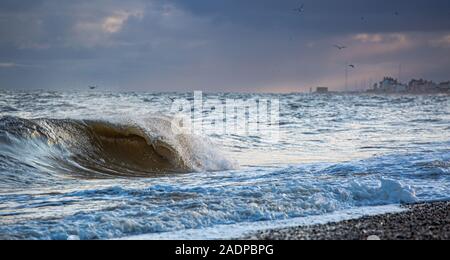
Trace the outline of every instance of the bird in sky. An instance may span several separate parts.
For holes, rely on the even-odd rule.
[[[332,46],[334,46],[334,47],[340,50],[346,49],[348,47],[341,45],[336,44]]]
[[[90,90],[94,90],[98,87],[96,86],[89,86],[89,87]]]
[[[304,4],[301,4],[300,7],[293,9],[294,11],[300,13],[300,14],[304,12],[305,8]]]
[[[350,63],[349,67],[353,68],[357,67],[355,65],[351,64]]]

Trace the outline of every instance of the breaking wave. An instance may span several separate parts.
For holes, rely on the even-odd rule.
[[[74,120],[36,119],[30,120],[13,117],[0,118],[0,167],[9,163],[14,160],[26,166],[37,168],[42,168],[61,174],[82,178],[140,177],[144,177],[170,173],[184,173],[188,172],[229,170],[237,167],[235,163],[229,160],[219,153],[209,141],[190,134],[175,134],[172,130],[171,118],[162,116],[157,116],[138,122],[131,121],[116,123],[106,121],[86,120]]]

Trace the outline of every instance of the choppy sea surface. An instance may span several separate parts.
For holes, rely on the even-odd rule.
[[[342,212],[358,214],[362,209],[385,210],[387,205],[450,199],[450,96],[313,95],[305,94],[204,94],[204,100],[279,99],[279,137],[276,141],[256,135],[234,133],[193,135],[170,133],[171,104],[178,99],[192,101],[193,93],[116,93],[96,92],[0,91],[0,239],[114,239],[145,235],[155,238],[190,238],[185,234],[197,234],[197,238],[206,233],[220,233],[224,230],[233,230],[235,237],[248,226],[267,228],[273,223],[298,223],[299,218],[311,223],[329,219],[330,214]]]

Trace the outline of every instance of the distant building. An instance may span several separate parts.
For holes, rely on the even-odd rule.
[[[316,93],[323,94],[329,93],[329,89],[326,87],[317,87],[316,89]]]
[[[450,93],[450,82],[444,82],[437,84],[432,81],[421,79],[414,79],[410,81],[407,85],[401,83],[397,80],[391,77],[385,77],[381,82],[374,84],[373,88],[367,92],[373,93],[392,94],[398,93],[401,94],[429,94],[446,93]]]
[[[420,94],[427,93],[438,93],[439,91],[438,85],[435,83],[431,81],[429,81],[422,79],[418,79],[420,80],[412,79],[408,85],[408,92],[411,93],[416,93]]]
[[[443,82],[438,85],[439,92],[444,93],[450,93],[450,81],[446,81],[448,82]]]
[[[385,77],[378,85],[377,91],[378,90],[379,92],[388,93],[401,93],[406,91],[407,90],[407,86],[403,84],[402,84],[395,79],[390,77]]]

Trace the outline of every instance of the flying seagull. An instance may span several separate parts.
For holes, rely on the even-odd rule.
[[[351,64],[350,63],[349,67],[353,68],[357,67],[355,65]]]
[[[304,12],[305,8],[304,9],[304,4],[301,4],[301,6],[297,8],[293,9],[293,11],[300,13],[300,14]]]
[[[339,45],[335,44],[337,45],[333,45],[334,47],[340,50],[346,49],[348,47]]]
[[[89,86],[89,87],[90,90],[94,90],[98,87],[96,86]]]

